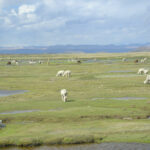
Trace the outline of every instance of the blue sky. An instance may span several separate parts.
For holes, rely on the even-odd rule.
[[[76,45],[81,44],[97,44],[101,45],[108,44],[122,44],[141,43],[145,43],[150,42],[150,0],[0,0],[0,46],[28,46],[33,45],[37,46],[64,44],[72,44]]]

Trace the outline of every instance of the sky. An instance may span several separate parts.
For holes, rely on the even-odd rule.
[[[0,46],[40,46],[70,44],[76,45],[91,44],[105,45],[110,44],[128,44],[137,43],[141,44],[150,42],[150,0],[0,0]]]

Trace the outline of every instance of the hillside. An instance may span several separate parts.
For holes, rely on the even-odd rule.
[[[134,50],[137,52],[150,52],[150,46],[143,46],[142,47],[138,47],[138,48]]]
[[[114,44],[106,45],[61,45],[43,46],[32,46],[14,47],[0,47],[0,54],[48,54],[67,53],[77,53],[81,52],[88,53],[95,53],[99,52],[116,53],[124,52],[141,51],[149,51],[150,49],[149,43],[145,44],[138,44],[120,45],[112,45]]]
[[[0,54],[36,54],[53,53],[76,53],[80,52],[89,53],[106,52],[127,52],[131,51],[135,49],[135,46],[123,45],[56,45],[52,46],[36,46],[18,47],[0,47]]]

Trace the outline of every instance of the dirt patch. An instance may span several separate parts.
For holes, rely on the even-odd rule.
[[[150,144],[134,143],[104,143],[100,144],[92,144],[80,145],[64,146],[42,146],[29,149],[31,150],[150,150]],[[2,150],[22,150],[22,148],[2,148]]]

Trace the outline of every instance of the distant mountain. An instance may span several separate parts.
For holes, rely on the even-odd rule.
[[[63,45],[45,46],[35,46],[17,47],[0,47],[0,54],[36,54],[53,53],[76,53],[80,52],[89,53],[106,52],[110,53],[121,52],[128,52],[141,50],[145,50],[145,46],[150,45],[149,43],[145,44],[139,44],[121,45]],[[143,48],[143,49],[141,48],[142,46]]]
[[[138,47],[136,50],[135,48],[135,52],[150,52],[150,45],[148,46],[144,46]]]

